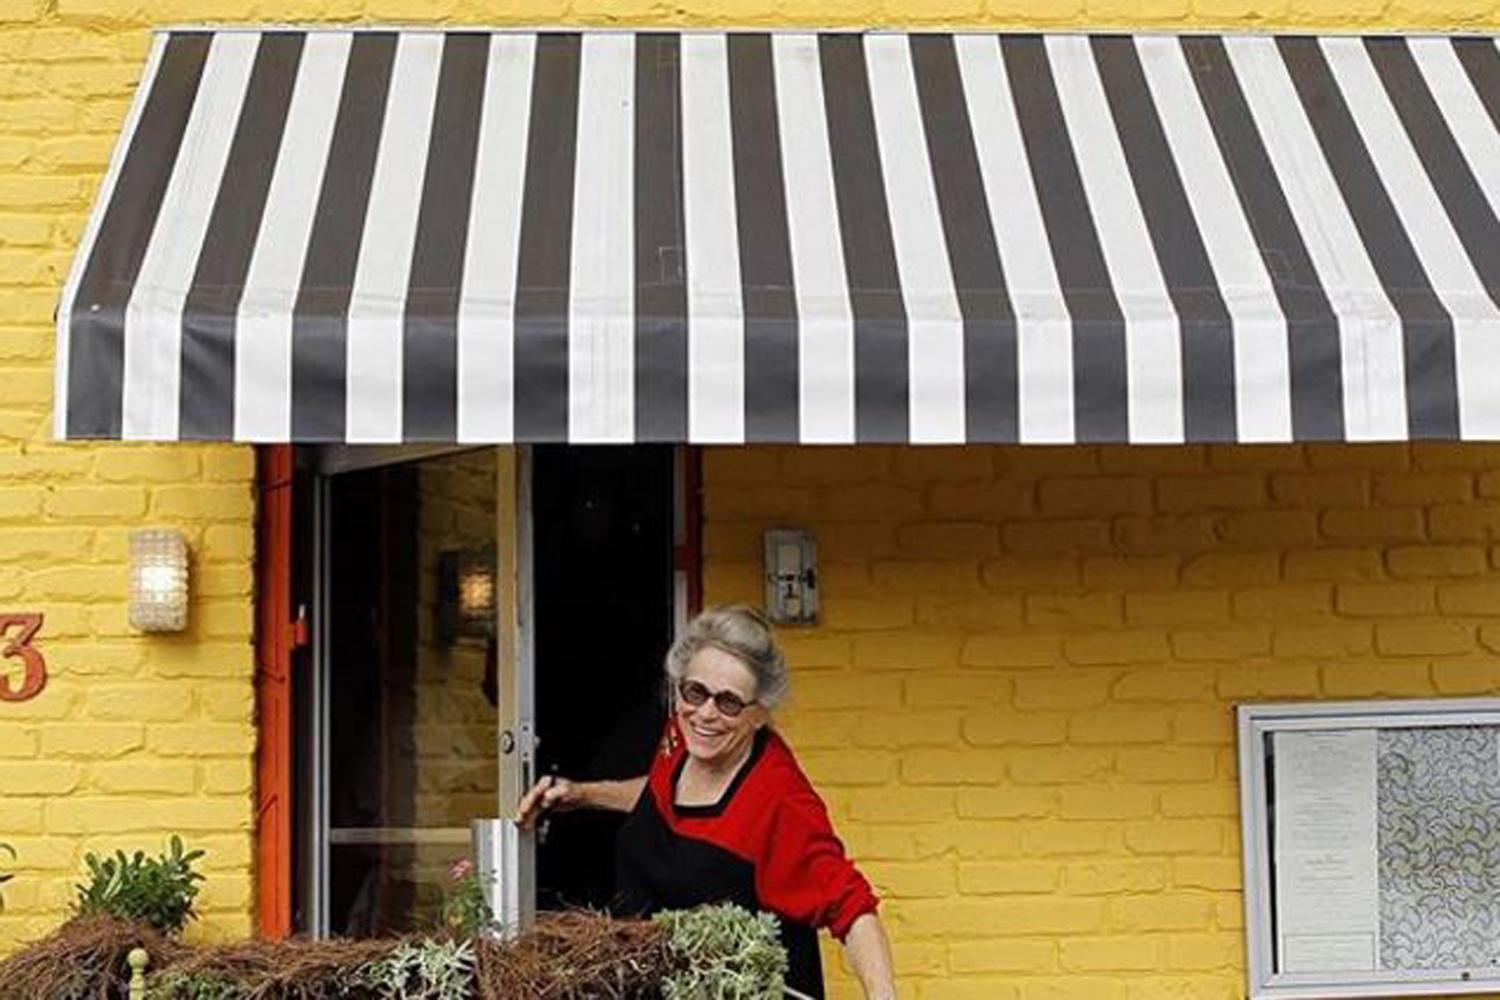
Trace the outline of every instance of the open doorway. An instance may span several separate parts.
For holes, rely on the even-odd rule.
[[[301,449],[292,530],[282,538],[291,572],[292,606],[308,608],[310,647],[290,659],[292,734],[291,928],[312,934],[366,936],[431,926],[438,916],[448,865],[470,853],[470,820],[508,814],[513,804],[506,790],[531,770],[583,779],[632,776],[646,771],[663,722],[661,662],[677,626],[697,598],[693,559],[689,454],[671,446],[533,446],[513,457],[502,449]],[[551,825],[548,838],[520,860],[539,907],[608,906],[613,894],[613,839],[621,817],[579,813]],[[483,629],[455,618],[455,573],[487,565],[494,598]],[[516,630],[515,575],[527,578],[529,629]],[[534,759],[513,753],[522,729],[539,735]],[[524,483],[523,518],[509,490]]]
[[[534,647],[538,775],[553,773],[580,780],[625,778],[645,773],[665,719],[661,663],[673,637],[675,617],[674,559],[677,513],[673,447],[667,446],[604,447],[538,446],[532,451],[533,590],[536,626]],[[613,892],[613,840],[622,816],[579,812],[557,819],[537,846],[537,907],[608,906]]]

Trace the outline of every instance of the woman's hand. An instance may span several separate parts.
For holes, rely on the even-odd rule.
[[[584,805],[581,786],[565,778],[548,775],[539,780],[522,798],[516,809],[514,820],[521,829],[531,828],[543,813],[567,811]]]
[[[628,813],[633,810],[645,787],[647,780],[645,776],[630,779],[587,782],[577,782],[564,778],[548,775],[539,780],[520,801],[513,818],[520,828],[529,830],[543,814],[585,808],[591,808]]]

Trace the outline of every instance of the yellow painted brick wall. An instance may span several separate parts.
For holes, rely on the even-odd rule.
[[[0,399],[0,421],[18,429],[0,439],[0,611],[41,611],[46,621],[35,643],[46,657],[50,681],[38,698],[22,703],[0,702],[0,837],[19,853],[0,917],[0,949],[47,930],[65,909],[85,850],[159,849],[172,831],[210,852],[205,862],[212,876],[201,899],[205,932],[223,934],[247,931],[251,883],[253,712],[251,631],[253,456],[249,449],[61,446],[47,442],[45,400]],[[190,628],[185,634],[151,638],[132,632],[126,621],[128,531],[147,524],[182,528],[192,548]],[[6,314],[18,327],[0,334],[0,378],[46,379],[46,351],[18,352],[33,337],[22,317]],[[0,674],[18,684],[17,660],[0,661]]]
[[[818,536],[824,616],[820,628],[782,630],[795,678],[780,725],[827,800],[845,840],[882,893],[906,996],[998,1000],[1229,1000],[1243,995],[1242,913],[1233,705],[1244,701],[1500,694],[1500,448],[1467,446],[1313,446],[1216,448],[711,449],[705,453],[705,547],[707,600],[761,600],[761,532],[777,525],[809,528]]]

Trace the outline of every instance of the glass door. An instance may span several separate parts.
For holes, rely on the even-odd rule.
[[[477,448],[322,476],[320,523],[321,586],[315,732],[314,803],[307,811],[316,836],[314,933],[368,936],[432,927],[439,921],[443,886],[452,863],[469,855],[471,819],[496,816],[501,795],[497,607],[501,589],[497,565],[497,450]]]

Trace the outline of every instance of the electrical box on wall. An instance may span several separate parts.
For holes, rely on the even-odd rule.
[[[795,530],[771,530],[765,536],[766,590],[765,608],[768,618],[776,624],[812,624],[818,621],[819,608],[816,543],[811,533]]]

